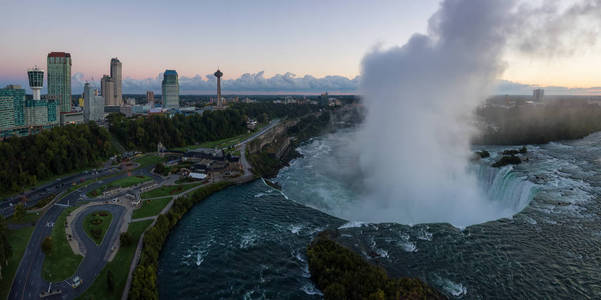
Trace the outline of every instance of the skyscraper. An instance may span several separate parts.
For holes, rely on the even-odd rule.
[[[536,89],[534,90],[533,91],[533,97],[535,101],[542,101],[544,96],[544,89]]]
[[[122,65],[118,58],[112,58],[110,65],[110,76],[114,83],[114,97],[115,105],[120,105],[123,103],[122,94]]]
[[[59,112],[71,112],[71,68],[72,62],[70,53],[60,52],[52,52],[47,55],[48,89],[48,98],[52,100],[56,100]]]
[[[152,91],[147,91],[146,96],[147,94],[147,104],[150,105],[151,108],[154,107],[154,92]]]
[[[223,75],[223,73],[218,69],[214,74],[215,77],[217,77],[217,106],[220,107],[222,106],[221,91],[220,79]]]
[[[41,89],[43,88],[44,76],[44,71],[36,66],[34,66],[34,68],[29,69],[28,72],[28,76],[30,88],[32,89],[33,96],[33,100],[40,100]]]
[[[116,104],[116,103],[114,90],[115,86],[114,82],[110,76],[106,75],[104,75],[101,80],[101,93],[104,98],[104,105],[107,106],[114,106],[119,104]]]
[[[84,121],[98,121],[104,119],[104,100],[102,96],[98,96],[97,89],[90,84],[85,82],[84,89]]]
[[[164,77],[162,83],[162,104],[164,108],[179,108],[179,88],[178,75],[175,70],[167,70],[163,73]]]
[[[9,85],[0,90],[0,132],[14,129],[16,127],[23,127],[25,124],[24,106],[25,98],[25,90],[17,85]],[[5,133],[0,136],[5,137]]]

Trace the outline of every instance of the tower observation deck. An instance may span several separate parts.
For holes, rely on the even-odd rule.
[[[42,87],[43,89],[44,75],[44,70],[40,69],[38,66],[34,66],[34,67],[29,69],[27,73],[28,73],[28,78],[30,87],[32,90],[33,96],[33,100],[40,100],[40,95]]]

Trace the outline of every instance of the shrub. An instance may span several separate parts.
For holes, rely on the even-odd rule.
[[[49,255],[52,250],[53,246],[52,238],[49,236],[47,236],[44,240],[41,245],[41,248],[43,252],[45,255]]]
[[[130,246],[133,242],[133,238],[131,236],[128,232],[123,232],[125,233],[121,233],[120,238],[120,242],[121,246],[126,247]]]
[[[500,167],[511,164],[519,164],[521,163],[521,159],[518,157],[514,155],[510,155],[512,156],[504,156],[499,160],[492,165],[494,167]]]

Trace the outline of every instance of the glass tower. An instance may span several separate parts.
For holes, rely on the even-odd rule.
[[[164,108],[179,108],[179,90],[178,75],[175,70],[166,70],[164,73],[164,78],[162,82],[162,103]]]
[[[56,100],[60,112],[71,112],[71,66],[72,62],[70,53],[60,52],[52,52],[48,54],[47,61],[48,100]]]

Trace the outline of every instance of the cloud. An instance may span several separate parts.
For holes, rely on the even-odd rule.
[[[271,77],[265,77],[264,72],[261,71],[256,73],[246,73],[235,79],[222,80],[222,89],[225,94],[229,93],[246,92],[274,92],[291,93],[295,92],[306,93],[317,93],[325,91],[349,93],[353,93],[357,91],[359,77],[351,79],[341,76],[331,75],[319,78],[309,75],[298,77],[294,74],[289,72],[282,74],[277,74]],[[180,94],[204,94],[213,93],[216,89],[216,79],[211,73],[204,76],[196,75],[192,77],[179,76]],[[160,94],[161,90],[162,72],[154,78],[139,79],[125,78],[122,83],[123,87],[123,93],[138,94],[145,93],[148,89]],[[77,93],[83,90],[83,86],[85,82],[83,74],[79,73],[75,73],[72,77],[72,87],[73,93]],[[99,86],[99,80],[93,83]]]

